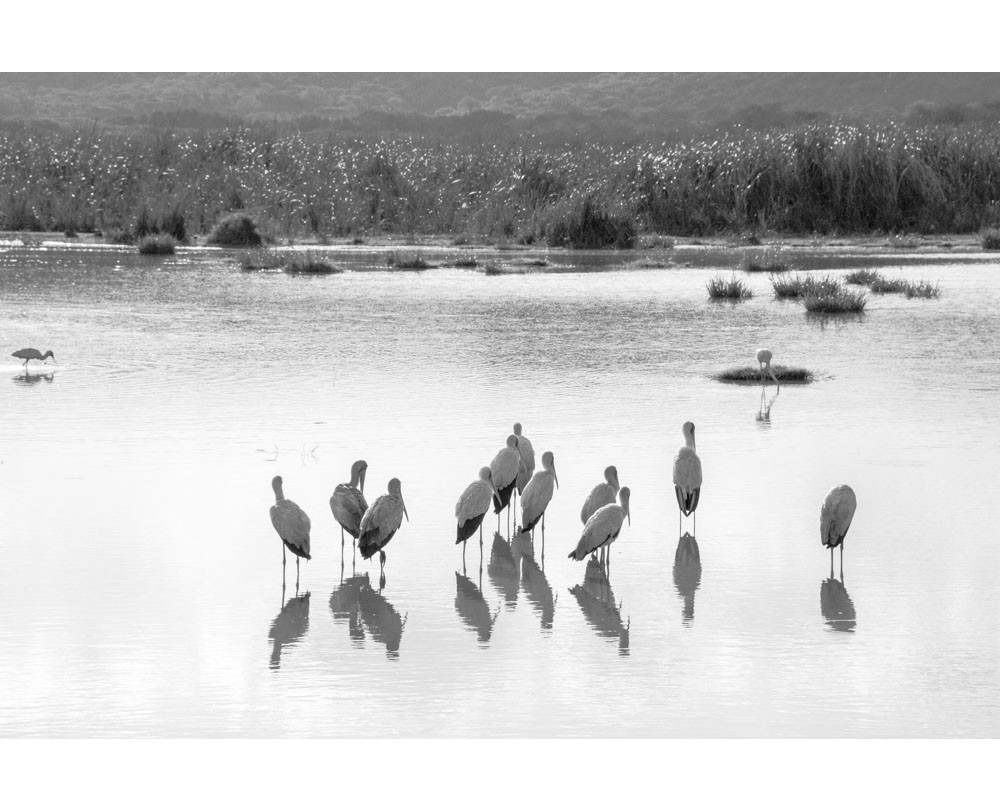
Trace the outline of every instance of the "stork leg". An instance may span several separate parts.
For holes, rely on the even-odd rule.
[[[342,542],[342,559],[343,557],[344,545],[345,541],[344,530],[342,526],[341,528]]]
[[[843,584],[843,560],[844,542],[842,542],[841,545],[840,568],[840,579]]]
[[[384,551],[380,551],[380,560],[381,568],[384,572],[384,568],[386,560],[386,555]]]
[[[299,573],[300,575],[299,566],[299,559],[300,558],[296,557],[296,596],[298,595],[299,587]]]

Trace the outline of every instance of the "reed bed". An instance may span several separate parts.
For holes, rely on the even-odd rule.
[[[871,269],[862,269],[849,272],[846,276],[844,280],[847,284],[860,285],[869,285],[881,278],[880,274],[875,270]]]
[[[586,143],[555,147],[534,139],[492,144],[456,144],[425,138],[356,139],[292,132],[264,123],[197,133],[151,131],[128,135],[96,128],[64,129],[34,125],[0,131],[0,230],[120,230],[134,234],[144,211],[158,224],[175,212],[191,234],[206,234],[223,215],[242,211],[270,234],[288,237],[328,234],[339,238],[390,233],[475,235],[481,239],[544,242],[634,244],[638,234],[668,234],[688,237],[755,232],[840,234],[969,233],[996,226],[1000,196],[1000,128],[988,124],[932,125],[827,122],[776,130],[733,129],[654,144]]]
[[[758,366],[747,366],[745,367],[733,367],[713,375],[714,379],[722,382],[743,383],[749,384],[762,382],[761,371]],[[804,368],[779,365],[772,365],[771,370],[780,383],[808,383],[814,379],[814,373]],[[769,381],[770,377],[765,372],[763,380]]]
[[[741,300],[753,298],[753,291],[745,282],[735,276],[728,279],[722,276],[716,276],[707,283],[706,287],[710,300]]]
[[[807,312],[828,314],[847,313],[859,313],[863,311],[867,302],[867,297],[863,292],[847,290],[841,288],[834,292],[810,292],[802,298]]]
[[[905,279],[899,278],[888,278],[880,276],[874,279],[869,283],[869,288],[873,293],[880,294],[905,293],[909,283]]]
[[[788,277],[772,277],[771,282],[776,298],[782,299],[789,298],[802,298],[812,295],[831,295],[840,292],[842,288],[840,282],[832,276],[816,277],[805,274],[796,274]]]
[[[386,256],[386,264],[391,267],[397,270],[426,270],[437,266],[430,263],[418,252],[397,251],[393,250],[388,252]]]

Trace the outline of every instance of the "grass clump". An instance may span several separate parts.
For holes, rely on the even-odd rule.
[[[788,264],[782,260],[780,252],[773,250],[764,250],[751,253],[746,256],[742,265],[743,270],[747,272],[757,272],[778,273],[788,271]]]
[[[749,285],[734,276],[727,280],[720,275],[710,280],[706,286],[710,299],[717,300],[740,300],[752,298],[753,293]]]
[[[262,246],[262,240],[257,230],[257,226],[248,215],[237,213],[233,213],[223,217],[214,227],[206,239],[207,244],[220,247],[233,247],[254,248]]]
[[[941,293],[940,285],[922,280],[916,283],[908,283],[904,292],[907,298],[939,298]]]
[[[908,285],[907,281],[901,278],[896,278],[892,279],[879,276],[870,283],[870,290],[874,293],[878,294],[895,293],[905,293]]]
[[[479,263],[475,256],[471,254],[468,254],[457,257],[452,264],[457,268],[474,268],[478,267]]]
[[[1000,229],[992,228],[983,232],[981,244],[984,250],[1000,250]]]
[[[827,291],[823,292],[817,291],[806,294],[803,298],[803,302],[807,311],[813,313],[859,313],[863,311],[867,302],[867,298],[863,292],[847,290],[840,288],[833,292]]]
[[[844,279],[847,284],[862,285],[869,285],[881,278],[880,274],[876,271],[871,269],[862,269],[849,272]]]
[[[397,251],[393,250],[388,252],[386,259],[387,265],[398,270],[425,270],[436,266],[426,261],[420,253]]]
[[[283,266],[284,272],[296,274],[330,274],[343,272],[343,270],[334,266],[323,256],[310,252],[306,252],[290,258]]]
[[[745,383],[759,383],[762,379],[760,370],[758,366],[748,366],[744,367],[734,367],[713,375],[714,379],[722,382]],[[814,373],[802,367],[790,367],[779,365],[772,365],[771,370],[780,383],[807,383],[813,381]],[[765,372],[764,381],[772,379]]]
[[[842,289],[839,282],[831,276],[819,277],[813,277],[801,274],[797,274],[793,276],[780,278],[772,278],[771,282],[776,298],[803,298],[808,295],[823,295],[836,293]]]
[[[141,238],[138,245],[138,253],[148,255],[171,255],[175,253],[175,249],[177,245],[177,240],[172,236],[168,234],[150,234]]]
[[[550,245],[556,247],[567,247],[573,249],[630,249],[635,247],[637,236],[637,230],[632,220],[625,216],[617,216],[609,214],[599,207],[592,197],[588,196],[576,210],[565,219],[558,221],[551,226],[547,237]]]

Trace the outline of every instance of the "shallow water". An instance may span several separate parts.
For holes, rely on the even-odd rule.
[[[50,247],[0,247],[0,334],[5,353],[26,345],[55,351],[57,362],[23,371],[13,358],[0,362],[0,645],[0,735],[13,736],[995,736],[1000,733],[1000,554],[995,538],[1000,440],[1000,269],[990,256],[812,257],[823,272],[878,263],[890,274],[941,281],[939,301],[873,296],[863,318],[813,319],[797,303],[774,301],[766,275],[746,275],[758,296],[738,305],[709,303],[704,283],[737,262],[729,253],[688,251],[689,268],[630,269],[638,254],[551,254],[544,272],[496,276],[445,267],[421,273],[380,273],[381,253],[360,249],[335,256],[348,273],[314,278],[240,271],[229,252],[189,250],[172,257],[140,257],[128,249]],[[546,514],[545,551],[487,517],[483,545],[454,546],[454,501],[499,449],[517,420],[539,454],[553,450],[560,485]],[[410,517],[388,546],[383,589],[378,566],[342,552],[327,499],[358,457],[369,461],[366,493],[370,501],[398,476]],[[610,576],[566,558],[580,534],[579,507],[609,463],[632,490],[631,522],[613,548]],[[312,516],[313,560],[302,565],[297,596],[292,559],[282,594],[281,547],[268,518],[273,474],[283,475],[286,493]],[[694,420],[706,479],[697,516],[680,526],[670,476],[683,421]],[[818,513],[825,492],[842,481],[853,485],[860,505],[846,544],[843,580],[819,542]],[[751,362],[757,346],[770,346],[777,362],[819,371],[811,385],[760,388],[716,383],[711,373]]]

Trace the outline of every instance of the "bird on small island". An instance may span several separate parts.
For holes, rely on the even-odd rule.
[[[759,365],[761,380],[763,382],[765,370],[777,384],[780,388],[780,383],[771,368],[772,352],[768,349],[763,348],[757,350],[756,359]]]
[[[677,501],[680,509],[684,516],[689,516],[695,512],[699,502],[702,483],[702,468],[700,459],[695,448],[695,424],[689,421],[684,423],[682,430],[686,444],[680,447],[675,458],[673,466],[673,480]]]
[[[544,514],[552,498],[554,491],[558,486],[558,479],[554,464],[554,456],[551,451],[547,451],[542,454],[542,463],[543,469],[534,474],[524,489],[521,505],[522,513],[522,521],[521,532],[533,532],[535,526],[541,519],[542,525],[542,534],[544,540]]]
[[[482,522],[492,503],[492,498],[498,494],[492,479],[491,468],[483,466],[480,470],[478,479],[466,487],[456,503],[455,512],[457,523],[456,543],[463,543],[463,557],[465,550],[465,543],[475,532],[478,527],[480,531],[480,543],[482,547]]]
[[[282,476],[278,475],[271,480],[275,496],[275,503],[270,509],[271,521],[283,544],[283,572],[286,562],[285,547],[296,555],[297,577],[298,579],[299,558],[311,559],[310,550],[310,536],[311,522],[307,514],[294,502],[284,497]]]
[[[55,361],[54,353],[49,349],[43,354],[38,349],[32,348],[23,348],[12,353],[12,356],[24,360],[24,365],[27,369],[28,361],[33,360],[38,360],[43,362],[50,357]]]
[[[400,527],[404,516],[409,520],[401,492],[401,484],[399,478],[393,478],[387,483],[388,494],[379,496],[372,505],[368,507],[362,518],[358,540],[358,548],[364,559],[370,559],[376,552],[380,552],[380,562],[383,569],[386,559],[384,549]]]
[[[605,482],[595,486],[586,499],[580,514],[581,522],[585,525],[591,516],[599,509],[608,504],[614,504],[620,487],[616,466],[612,465],[604,470]]]
[[[519,447],[518,437],[514,434],[510,434],[507,439],[505,447],[498,452],[490,464],[492,480],[497,492],[493,500],[494,510],[498,517],[498,532],[499,530],[499,514],[508,507],[508,518],[511,495],[516,485],[517,478],[524,466]]]
[[[358,460],[351,466],[351,474],[349,483],[342,483],[337,485],[329,501],[330,507],[335,520],[339,523],[342,529],[342,553],[345,539],[344,532],[350,534],[355,541],[355,548],[360,529],[361,520],[369,506],[363,495],[364,482],[368,465],[365,460]]]
[[[857,505],[857,501],[855,493],[851,487],[845,484],[832,488],[825,498],[821,509],[820,524],[821,543],[825,546],[830,548],[831,556],[831,573],[833,568],[834,547],[841,546],[841,577],[843,569],[843,555],[844,541],[853,519]]]
[[[569,554],[569,558],[579,561],[601,549],[601,562],[604,563],[605,547],[610,560],[610,546],[618,537],[626,518],[630,525],[630,491],[628,487],[622,487],[618,493],[620,504],[611,504],[603,506],[594,513],[587,522],[576,548]]]

